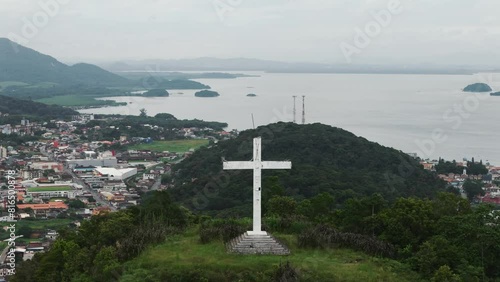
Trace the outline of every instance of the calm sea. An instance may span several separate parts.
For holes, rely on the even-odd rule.
[[[302,95],[305,95],[306,123],[320,122],[345,129],[372,141],[407,152],[414,152],[425,158],[441,158],[461,160],[472,157],[500,165],[500,97],[492,97],[487,94],[466,94],[460,90],[469,84],[477,82],[488,82],[496,91],[500,91],[500,80],[498,75],[479,74],[475,75],[395,75],[359,74],[279,74],[257,73],[262,76],[233,79],[200,79],[196,81],[209,85],[222,96],[215,98],[196,98],[193,90],[170,90],[171,96],[163,98],[121,97],[108,98],[121,102],[129,102],[128,106],[84,110],[80,111],[86,113],[127,114],[138,115],[141,108],[145,108],[149,116],[164,112],[170,113],[181,119],[198,119],[227,122],[230,129],[245,129],[252,128],[252,113],[256,126],[278,121],[293,121],[293,95],[297,95],[297,122],[301,122],[302,104]],[[256,93],[257,97],[245,97],[250,93]]]

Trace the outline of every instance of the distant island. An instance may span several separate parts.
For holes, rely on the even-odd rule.
[[[246,95],[248,97],[255,97],[258,95],[251,93]]]
[[[492,88],[488,85],[484,83],[477,83],[469,85],[467,87],[462,90],[465,92],[488,92],[492,91]]]
[[[493,92],[495,93],[490,93],[491,96],[500,96],[500,92]]]
[[[218,93],[219,92],[207,90],[203,90],[195,93],[195,97],[217,97],[221,95]]]
[[[169,94],[167,90],[163,89],[152,89],[142,94],[145,97],[169,97]]]

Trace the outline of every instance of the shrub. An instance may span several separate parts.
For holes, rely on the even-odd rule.
[[[375,237],[352,233],[346,233],[340,232],[330,226],[324,225],[319,225],[315,228],[306,230],[298,236],[298,243],[299,247],[306,248],[308,247],[325,249],[330,248],[350,248],[361,251],[371,255],[388,257],[392,258],[395,257],[396,252],[396,248],[391,244],[380,240]]]
[[[220,240],[224,242],[227,242],[236,237],[244,233],[245,231],[250,229],[247,223],[231,219],[224,220],[218,219],[216,220],[206,221],[202,223],[199,230],[200,238],[201,243],[205,244],[210,242],[214,240]]]

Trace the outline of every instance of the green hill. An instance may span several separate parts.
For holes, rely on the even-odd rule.
[[[0,111],[2,114],[17,115],[29,116],[46,117],[56,117],[63,116],[78,115],[78,112],[71,109],[59,106],[53,105],[48,105],[41,103],[28,100],[23,100],[11,97],[0,95]]]
[[[247,216],[251,215],[252,191],[252,171],[222,171],[222,156],[230,161],[243,161],[252,159],[252,139],[259,135],[263,137],[262,160],[291,160],[293,169],[289,170],[263,170],[263,202],[267,201],[271,190],[284,189],[284,194],[299,199],[310,198],[321,193],[326,192],[334,196],[338,204],[343,203],[346,199],[379,193],[387,200],[392,201],[399,197],[415,196],[420,197],[434,197],[445,185],[432,174],[424,170],[416,160],[401,152],[372,142],[341,129],[321,124],[299,125],[291,123],[277,123],[242,132],[238,138],[218,143],[209,148],[202,148],[195,152],[191,157],[174,167],[172,175],[174,186],[170,191],[177,201],[192,209],[220,215],[240,215]],[[278,176],[279,183],[273,182],[273,176]]]
[[[217,97],[221,95],[218,93],[219,92],[207,90],[203,90],[195,93],[195,97]]]
[[[62,63],[50,56],[42,54],[36,51],[17,44],[5,38],[0,38],[0,82],[10,81],[15,82],[22,82],[32,84],[50,82],[65,85],[83,84],[90,85],[115,86],[130,83],[127,79],[109,72],[94,65],[86,64],[78,64],[71,66]]]
[[[126,263],[120,281],[129,282],[142,280],[151,281],[276,281],[421,281],[419,275],[403,264],[394,260],[372,257],[362,253],[346,249],[324,250],[299,249],[292,235],[279,235],[281,240],[286,240],[292,249],[292,254],[286,257],[274,256],[245,256],[226,253],[223,243],[219,241],[206,244],[200,244],[196,229],[192,228],[183,234],[172,238],[160,245],[152,247],[133,260]],[[286,261],[298,271],[300,280],[281,280],[275,276],[281,263],[286,265]]]
[[[169,95],[168,91],[167,91],[164,89],[151,89],[143,94],[143,96],[148,97],[168,97]]]
[[[492,91],[492,88],[488,85],[484,83],[476,83],[474,84],[469,85],[462,91],[467,92],[488,92]]]

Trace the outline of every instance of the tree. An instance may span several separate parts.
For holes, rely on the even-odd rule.
[[[121,266],[117,258],[116,254],[116,250],[113,246],[109,246],[101,249],[96,256],[93,262],[94,268],[93,266],[93,271],[92,275],[95,280],[93,281],[103,282],[114,281],[119,277],[119,273]]]
[[[296,213],[297,207],[297,203],[293,198],[284,196],[275,196],[268,201],[267,206],[267,214],[270,215],[277,216],[283,218],[288,218],[293,217]]]
[[[461,282],[462,280],[459,275],[455,274],[448,265],[443,265],[437,270],[431,280],[433,282]]]
[[[479,181],[476,181],[470,180],[469,179],[465,181],[463,185],[463,188],[466,193],[469,200],[470,201],[471,201],[478,195],[484,195],[485,193],[483,189],[483,183]]]
[[[173,120],[177,120],[177,118],[171,114],[167,113],[159,113],[154,116],[154,117],[160,119]]]
[[[25,238],[30,238],[31,235],[33,230],[32,229],[31,227],[27,226],[23,226],[19,228],[18,233],[18,234],[23,236]]]
[[[462,250],[455,246],[444,237],[442,236],[435,236],[421,245],[418,251],[411,260],[412,266],[420,273],[427,277],[430,277],[439,270],[441,266],[445,265],[452,269],[456,269],[461,265],[461,261],[464,256],[463,250]]]
[[[68,207],[76,209],[80,209],[85,208],[85,203],[81,202],[83,201],[77,200],[73,200],[68,203]]]
[[[335,200],[329,193],[322,193],[315,196],[310,199],[303,200],[299,205],[298,209],[301,214],[307,217],[312,220],[319,222],[323,222],[328,221],[331,219],[333,208]]]
[[[140,111],[140,112],[139,116],[142,117],[147,117],[147,112],[145,108],[141,108]]]
[[[437,217],[434,211],[432,202],[428,200],[424,200],[416,198],[399,198],[392,207],[381,212],[377,217],[381,225],[380,227],[382,231],[381,238],[386,240],[402,248],[410,247],[410,251],[426,240],[434,234],[436,226],[436,221]]]

